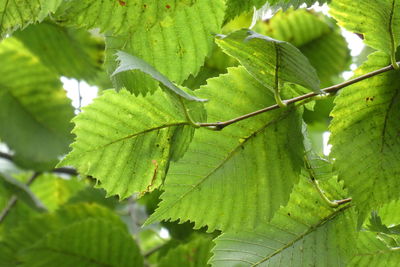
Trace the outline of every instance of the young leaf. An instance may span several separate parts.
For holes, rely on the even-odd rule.
[[[287,202],[293,186],[298,181],[304,151],[300,112],[288,108],[288,110],[279,110],[255,117],[250,120],[232,125],[219,132],[202,129],[197,130],[189,149],[181,160],[171,165],[163,190],[162,201],[158,209],[148,220],[146,224],[163,219],[179,220],[183,222],[190,220],[196,222],[196,228],[207,225],[210,232],[216,229],[241,231],[255,227],[261,219],[270,220],[277,209]],[[200,95],[211,100],[205,104],[210,121],[221,121],[233,118],[274,103],[274,98],[269,92],[265,93],[262,85],[249,74],[243,67],[229,69],[228,74],[208,80],[208,84],[197,91]]]
[[[108,36],[106,39],[106,67],[111,74],[116,68],[116,52],[121,50],[142,59],[173,82],[180,85],[192,74],[195,75],[204,63],[204,59],[212,49],[213,39],[213,34],[220,32],[223,19],[225,6],[223,0],[198,0],[191,7],[185,6],[176,9],[174,13],[166,17],[152,27],[148,29],[144,27],[136,27],[132,28],[131,32],[125,34]],[[157,82],[141,72],[134,73],[123,73],[112,78],[116,88],[120,88],[124,87],[135,94],[153,92],[157,89]],[[166,8],[160,5],[160,8]]]
[[[275,40],[269,37],[264,36],[247,29],[242,29],[225,36],[217,37],[216,42],[222,48],[224,52],[235,58],[246,68],[249,73],[272,92],[276,90],[276,83],[288,82],[300,85],[317,92],[319,89],[319,80],[315,70],[311,65],[306,57],[296,48],[292,45],[286,42]]]
[[[99,186],[107,191],[108,196],[116,194],[122,198],[126,198],[136,192],[142,192],[151,191],[161,185],[163,178],[168,167],[174,145],[172,141],[177,130],[180,134],[179,128],[189,125],[180,107],[172,104],[167,95],[159,90],[153,95],[146,97],[140,96],[136,97],[124,89],[118,93],[113,90],[107,90],[89,106],[85,107],[83,112],[74,118],[75,127],[73,132],[77,137],[72,145],[73,149],[59,165],[64,166],[68,165],[76,167],[80,174],[90,175],[102,182]]]
[[[356,222],[353,209],[349,206],[345,206],[336,210],[326,205],[308,180],[303,176],[299,184],[295,186],[288,205],[280,209],[270,223],[265,222],[253,230],[224,233],[215,240],[216,245],[213,251],[214,255],[210,261],[215,266],[272,266],[281,267],[304,266],[345,266],[355,248],[352,247],[356,237],[355,231],[356,227]],[[337,197],[342,197],[344,192],[334,178],[327,183],[327,188]]]
[[[353,32],[364,34],[364,42],[368,45],[389,55],[394,59],[395,53],[397,48],[400,44],[400,1],[396,0],[334,0],[330,6],[330,14],[337,20],[340,25]]]
[[[335,101],[335,107],[332,112],[333,120],[330,126],[331,136],[330,142],[333,146],[331,155],[335,159],[335,164],[340,179],[344,180],[350,195],[361,212],[367,213],[385,203],[398,198],[400,189],[400,182],[397,177],[400,173],[400,136],[398,135],[400,110],[400,79],[397,71],[392,71],[357,83],[343,89]],[[356,72],[356,76],[381,68],[391,63],[388,56],[380,51],[370,55],[368,61],[361,66]]]
[[[123,72],[135,70],[139,70],[149,75],[153,78],[158,81],[173,93],[179,96],[191,101],[196,101],[203,102],[207,100],[197,98],[187,93],[179,88],[171,82],[165,76],[160,73],[150,65],[144,61],[139,58],[124,52],[118,50],[117,56],[117,60],[121,63],[112,75],[113,76]]]
[[[72,128],[70,121],[73,116],[73,110],[71,103],[61,85],[59,77],[39,62],[38,58],[33,55],[16,39],[9,38],[1,42],[0,49],[0,55],[2,62],[0,66],[0,138],[15,151],[17,162],[25,167],[42,170],[54,167],[59,157],[68,151],[68,145],[73,141],[70,132]]]

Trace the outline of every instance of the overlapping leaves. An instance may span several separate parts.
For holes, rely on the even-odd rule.
[[[286,42],[275,40],[271,38],[246,29],[243,29],[224,36],[219,37],[216,42],[226,53],[237,59],[248,70],[250,74],[271,91],[274,92],[278,86],[284,82],[288,82],[300,85],[315,91],[319,91],[319,80],[315,70],[310,64],[307,58],[296,48],[292,45]]]
[[[210,261],[215,266],[322,266],[345,266],[355,252],[352,246],[356,239],[355,229],[356,229],[354,210],[348,206],[337,209],[330,208],[321,198],[306,177],[302,177],[300,183],[296,186],[286,207],[282,207],[276,214],[270,223],[266,222],[251,230],[236,232],[230,232],[223,234],[215,240],[216,246],[213,250],[214,255]],[[335,198],[340,198],[345,195],[339,183],[334,179],[330,179],[326,184],[329,194]]]
[[[220,31],[224,15],[225,4],[222,0],[213,1],[203,0],[198,0],[191,7],[183,6],[148,29],[141,27],[134,28],[129,32],[118,35],[108,36],[106,40],[107,50],[106,66],[111,74],[116,68],[115,55],[118,49],[142,59],[172,81],[178,84],[182,84],[191,74],[197,74],[203,64],[205,58],[212,49],[213,35]],[[141,72],[136,71],[128,73],[124,73],[117,75],[113,78],[114,83],[117,88],[124,87],[132,92],[145,94],[148,92],[154,92],[157,87],[157,82]]]
[[[358,208],[364,212],[369,213],[372,208],[399,198],[400,183],[398,178],[400,174],[400,167],[398,163],[400,159],[400,139],[398,132],[400,125],[398,118],[400,107],[400,81],[398,72],[391,71],[350,86],[342,90],[335,102],[335,107],[332,112],[333,120],[330,126],[332,134],[330,142],[333,146],[332,155],[336,160],[335,164],[339,173],[339,177],[344,180],[346,185]],[[380,51],[369,56],[369,60],[356,71],[357,76],[386,66],[391,63],[389,57]]]
[[[209,230],[237,230],[250,229],[256,226],[260,220],[269,220],[280,206],[287,202],[293,186],[297,182],[302,164],[302,155],[303,151],[300,112],[291,109],[274,111],[228,127],[221,132],[217,132],[201,129],[196,131],[195,136],[184,157],[170,168],[165,184],[160,206],[150,218],[148,223],[163,219],[167,220],[194,221],[198,227],[207,225]],[[199,96],[212,100],[205,105],[208,112],[209,121],[221,121],[233,118],[274,103],[274,97],[242,67],[229,69],[228,74],[209,80],[207,85],[198,90]]]
[[[14,264],[18,263],[22,266],[70,266],[74,265],[81,266],[142,266],[143,260],[138,248],[122,221],[108,209],[97,205],[80,204],[65,207],[52,214],[48,214],[35,218],[30,221],[23,223],[12,231],[6,234],[6,238],[3,244],[8,250],[13,252],[15,260]]]
[[[74,118],[75,127],[73,132],[77,137],[72,145],[73,149],[59,165],[72,165],[77,168],[81,174],[90,175],[96,178],[109,195],[118,194],[121,198],[125,198],[136,192],[150,191],[161,185],[171,158],[177,158],[185,149],[186,142],[190,141],[192,132],[189,127],[181,106],[175,105],[168,96],[159,89],[154,95],[146,97],[140,96],[136,97],[124,89],[118,93],[113,90],[103,92],[102,96],[98,98],[80,114]]]

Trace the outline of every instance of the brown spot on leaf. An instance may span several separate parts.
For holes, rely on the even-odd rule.
[[[167,4],[165,7],[168,9],[172,8],[171,7],[171,6]]]
[[[121,6],[126,6],[126,2],[121,0],[118,0],[118,1]]]

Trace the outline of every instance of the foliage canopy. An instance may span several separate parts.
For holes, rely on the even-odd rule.
[[[0,266],[161,266],[165,267],[194,266],[398,266],[400,258],[400,73],[400,0],[333,0],[329,1],[271,0],[53,0],[22,1],[0,0],[0,262]],[[98,87],[98,95],[90,105],[73,107],[60,79],[74,79]],[[367,45],[358,57],[351,57],[347,42],[340,32],[344,29],[358,35]],[[331,154],[323,153],[322,138],[324,132],[330,132]],[[318,3],[329,8],[329,16],[306,8]],[[345,80],[342,73],[354,69],[352,78]]]

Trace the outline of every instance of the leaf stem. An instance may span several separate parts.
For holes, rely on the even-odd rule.
[[[342,83],[321,89],[321,93],[312,92],[299,96],[283,101],[288,105],[307,99],[315,97],[320,97],[326,94],[333,94],[346,87],[364,80],[375,76],[395,69],[393,64],[388,66],[371,72],[360,76]],[[206,123],[197,123],[198,126],[202,127],[206,127],[215,130],[221,130],[226,127],[234,123],[253,117],[257,115],[277,109],[282,108],[277,104],[275,104],[270,106],[241,116],[227,121],[222,122]],[[400,62],[396,62],[396,64],[400,64]]]

